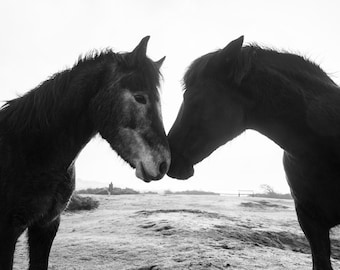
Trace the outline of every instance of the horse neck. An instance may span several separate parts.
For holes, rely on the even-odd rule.
[[[313,87],[314,89],[332,87],[327,83],[321,82],[319,78],[310,78],[302,82],[298,79],[291,79],[288,81],[286,77],[276,76],[270,77],[266,76],[254,76],[244,84],[245,90],[255,102],[252,108],[248,108],[247,115],[247,128],[253,129],[263,134],[272,140],[287,152],[295,156],[315,155],[316,150],[320,141],[320,135],[312,129],[307,121],[308,102],[313,93],[307,92]],[[327,89],[318,89],[321,91]]]
[[[27,119],[27,123],[23,123],[23,127],[13,126],[11,132],[7,133],[7,138],[23,149],[24,155],[36,157],[35,163],[42,162],[54,167],[56,163],[62,166],[67,166],[72,163],[81,150],[96,133],[95,129],[91,123],[88,109],[90,101],[102,83],[100,79],[105,71],[101,68],[84,65],[82,66],[76,66],[70,70],[65,71],[55,76],[27,94],[10,104],[7,109],[11,109],[11,106],[16,106],[17,110],[13,112],[11,116],[20,119]],[[25,99],[35,99],[35,102],[30,103],[31,107],[29,112],[22,108],[27,106]]]

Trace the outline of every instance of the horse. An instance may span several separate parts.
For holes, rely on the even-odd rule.
[[[304,57],[291,53],[261,47],[256,44],[243,45],[243,36],[231,42],[222,49],[207,54],[195,59],[185,73],[183,81],[184,88],[183,101],[175,121],[168,134],[171,156],[171,163],[168,176],[185,180],[194,174],[194,165],[206,158],[215,150],[248,129],[256,130],[276,143],[284,150],[283,161],[286,176],[294,202],[299,223],[311,247],[314,270],[332,270],[330,259],[331,252],[329,230],[340,223],[340,89],[328,75],[316,64]]]
[[[108,142],[113,150],[134,169],[137,177],[147,182],[161,179],[166,173],[170,165],[170,151],[161,116],[159,85],[161,76],[160,69],[165,57],[155,62],[146,56],[147,44],[150,36],[146,36],[131,52],[114,53],[111,49],[96,51],[80,57],[73,67],[57,73],[23,96],[6,102],[0,112],[0,270],[9,270],[13,268],[13,256],[18,237],[27,229],[29,250],[29,270],[47,270],[50,250],[60,223],[60,215],[67,205],[75,186],[75,160],[85,145],[98,133]]]

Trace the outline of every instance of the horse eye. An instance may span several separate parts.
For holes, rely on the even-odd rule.
[[[146,98],[142,95],[134,95],[134,97],[137,102],[142,104],[146,104],[147,103]]]

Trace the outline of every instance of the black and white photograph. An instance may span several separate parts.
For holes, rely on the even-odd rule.
[[[33,0],[0,0],[0,270],[287,270],[340,270],[340,122],[340,68],[339,3],[334,0],[269,1],[203,0]]]

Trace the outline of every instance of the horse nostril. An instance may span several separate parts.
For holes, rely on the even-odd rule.
[[[163,163],[162,161],[159,167],[159,170],[160,174],[164,175],[166,173],[167,169],[167,164],[164,160]]]

